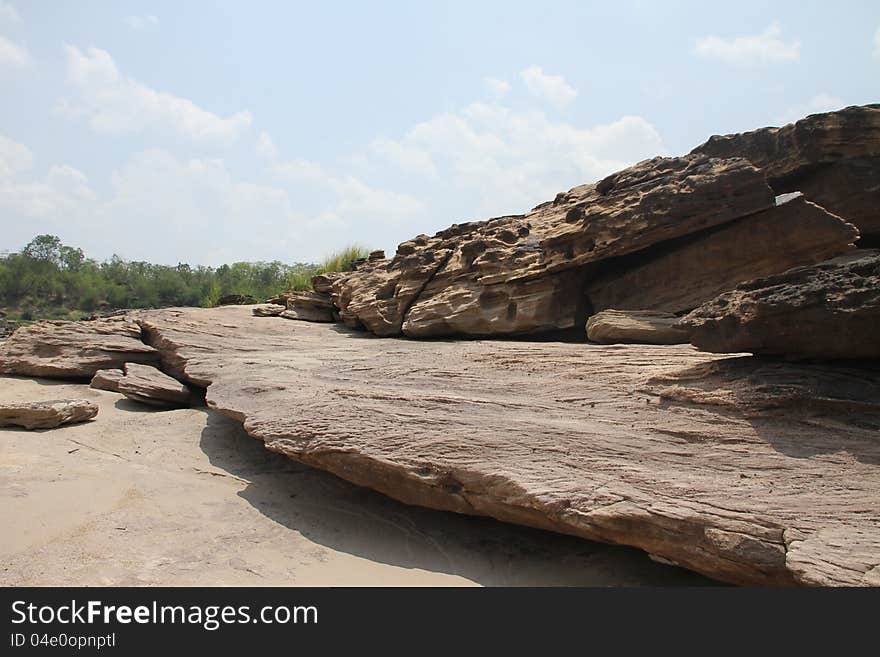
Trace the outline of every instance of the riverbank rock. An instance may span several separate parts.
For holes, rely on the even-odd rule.
[[[800,190],[809,199],[856,225],[860,230],[866,243],[874,247],[880,239],[880,163],[880,104],[849,107],[839,111],[812,115],[780,128],[771,127],[740,134],[713,137],[691,152],[712,157],[744,157],[765,172],[772,188],[779,194]]]
[[[59,321],[45,321],[17,329],[0,347],[0,374],[79,379],[91,379],[99,369],[121,369],[126,362],[153,364],[158,364],[158,355],[155,349],[143,343],[140,326],[128,316],[122,316],[92,321],[75,322]]]
[[[189,407],[195,400],[195,396],[190,388],[152,366],[128,363],[125,366],[125,375],[118,380],[117,385],[118,391],[131,400],[155,407],[168,409]]]
[[[672,314],[654,311],[640,310],[621,311],[609,309],[591,316],[587,323],[586,328],[589,340],[604,344],[627,343],[658,344],[686,344],[690,341],[687,332],[678,326],[679,318]]]
[[[316,322],[335,322],[334,307],[328,295],[307,291],[290,293],[286,303],[286,309],[278,314],[283,318]]]
[[[689,331],[692,343],[700,349],[715,352],[746,352],[816,359],[880,359],[880,250],[862,250],[814,266],[796,268],[782,274],[745,283],[696,309],[682,320],[682,326]]]
[[[286,305],[271,303],[263,304],[255,306],[252,310],[253,316],[263,317],[276,316],[282,314],[286,309]]]
[[[97,414],[99,409],[94,403],[84,400],[56,400],[44,402],[12,402],[0,403],[0,426],[20,426],[28,430],[41,429],[50,429],[66,424],[83,422],[94,418]]]
[[[106,370],[98,370],[93,377],[90,384],[92,388],[115,392],[119,392],[118,387],[119,380],[124,376],[124,371],[116,369],[110,369]]]
[[[852,250],[859,235],[855,227],[807,200],[801,194],[778,198],[775,207],[678,241],[665,243],[616,262],[608,263],[602,273],[585,286],[593,310],[597,312],[605,309],[638,310],[647,309],[675,313],[687,312],[744,281],[783,272],[796,266],[815,264]]]
[[[245,308],[147,310],[141,317],[145,332],[180,378],[207,388],[207,404],[242,422],[248,433],[264,441],[267,448],[411,504],[475,515],[641,548],[656,557],[728,582],[758,585],[879,585],[876,555],[880,552],[880,451],[876,407],[867,404],[880,385],[878,371],[854,365],[841,377],[839,367],[736,358],[739,369],[715,373],[727,358],[699,352],[689,346],[567,344],[558,342],[378,340],[321,324],[259,321]],[[726,393],[725,404],[707,403],[700,391]],[[772,408],[754,401],[771,394],[779,400]],[[670,388],[695,391],[675,398]]]

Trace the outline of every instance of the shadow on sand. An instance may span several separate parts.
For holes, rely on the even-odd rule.
[[[320,545],[381,563],[457,575],[484,585],[535,586],[561,585],[592,586],[621,585],[704,585],[715,583],[689,571],[652,562],[647,555],[635,549],[606,545],[543,531],[506,524],[491,519],[466,516],[402,504],[373,491],[349,483],[337,477],[265,450],[261,442],[247,435],[239,423],[206,408],[207,424],[201,435],[200,446],[212,464],[250,483],[238,494],[264,515]]]

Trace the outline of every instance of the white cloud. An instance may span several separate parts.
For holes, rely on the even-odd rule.
[[[827,112],[840,109],[847,104],[841,99],[826,93],[820,93],[815,96],[805,103],[790,107],[779,119],[779,123],[784,124],[794,122],[811,114]]]
[[[278,156],[277,148],[271,136],[267,132],[262,131],[258,138],[255,148],[257,154],[264,159],[275,160]]]
[[[159,19],[154,15],[149,15],[141,16],[134,15],[130,16],[127,16],[124,20],[129,27],[137,31],[142,31],[154,27],[159,24]]]
[[[201,108],[190,100],[154,90],[135,80],[122,75],[110,54],[93,46],[84,51],[74,46],[66,46],[67,80],[76,95],[74,99],[59,102],[59,111],[75,118],[86,118],[93,131],[116,135],[148,131],[169,132],[196,141],[226,144],[233,142],[250,127],[252,119],[250,112],[241,111],[225,118]]]
[[[512,87],[510,83],[504,80],[492,77],[484,78],[484,84],[489,92],[496,97],[500,97],[505,95],[511,91]]]
[[[11,70],[28,68],[32,63],[32,59],[29,50],[25,47],[17,44],[0,35],[0,70],[7,69]]]
[[[0,180],[9,177],[18,172],[29,170],[33,165],[33,156],[30,150],[23,144],[14,141],[0,134]]]
[[[540,66],[533,65],[521,71],[520,76],[530,93],[536,97],[558,106],[563,106],[573,101],[578,92],[566,82],[565,78],[559,75],[546,74]]]
[[[782,37],[782,31],[779,25],[774,22],[758,35],[743,36],[726,39],[712,35],[697,39],[693,51],[697,55],[710,58],[716,58],[731,64],[762,64],[791,61],[797,61],[800,56],[800,44],[798,40],[785,41]]]
[[[6,2],[0,1],[0,24],[16,24],[21,22],[21,19],[14,6]]]
[[[880,27],[878,27],[874,35],[873,44],[873,56],[875,60],[880,61]]]

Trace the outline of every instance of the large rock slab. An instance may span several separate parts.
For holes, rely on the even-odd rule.
[[[864,250],[809,267],[796,268],[782,274],[750,281],[706,303],[685,317],[681,323],[690,333],[692,343],[702,349],[714,352],[749,352],[757,354],[772,354],[798,358],[831,359],[880,359],[880,251]]]
[[[119,382],[125,375],[122,370],[114,369],[98,370],[92,378],[90,383],[90,387],[103,390],[115,392],[119,392],[118,386]]]
[[[390,336],[404,333],[415,338],[445,335],[522,335],[582,327],[588,313],[581,289],[599,261],[636,252],[657,244],[726,223],[774,206],[774,195],[757,169],[743,159],[718,160],[700,156],[659,158],[642,162],[592,185],[579,186],[524,214],[453,226],[431,237],[421,236],[400,245],[394,259],[367,263],[352,274],[334,282],[334,301],[348,326],[363,326],[378,335]]]
[[[683,346],[598,345],[543,342],[378,340],[324,325],[258,320],[245,307],[211,309],[169,309],[141,314],[146,334],[178,376],[207,389],[207,404],[244,423],[245,430],[273,450],[409,503],[499,519],[597,540],[636,546],[660,558],[728,582],[751,584],[880,585],[880,452],[876,370],[735,359],[738,369],[719,371],[727,360]],[[726,391],[725,403],[707,403],[701,391]]]
[[[41,429],[50,429],[66,424],[83,422],[94,418],[98,412],[98,406],[86,400],[56,400],[41,402],[14,402],[0,403],[0,426],[21,426],[28,430]]]
[[[126,362],[158,364],[158,355],[155,349],[143,343],[140,326],[129,317],[122,316],[81,322],[45,321],[17,329],[0,347],[0,374],[79,379],[91,379],[99,369],[121,369]]]
[[[329,295],[315,292],[291,292],[286,303],[286,310],[279,313],[282,318],[316,322],[335,322],[334,308]]]
[[[673,313],[688,311],[745,281],[782,272],[797,266],[815,264],[852,250],[859,234],[855,227],[805,199],[801,194],[778,199],[775,207],[673,243],[665,243],[641,253],[608,264],[602,274],[587,283],[586,292],[593,310],[597,312],[605,309],[630,310],[648,309]]]
[[[586,325],[587,336],[591,341],[605,344],[628,343],[657,344],[689,344],[689,334],[678,325],[679,318],[672,314],[654,311],[638,310],[621,311],[609,309],[591,316]]]
[[[745,133],[712,137],[692,153],[717,157],[744,157],[763,170],[776,193],[801,191],[811,200],[858,226],[864,238],[874,244],[880,237],[880,165],[880,104],[849,107],[839,111],[813,115],[781,128],[771,127]]]
[[[126,363],[125,368],[125,375],[117,381],[117,390],[130,399],[144,404],[164,409],[189,407],[195,399],[193,392],[189,387],[152,366],[132,363]]]

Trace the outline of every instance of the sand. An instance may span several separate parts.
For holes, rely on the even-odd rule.
[[[709,581],[683,570],[654,562],[640,551],[504,524],[496,521],[408,506],[265,450],[234,421],[205,408],[164,411],[151,410],[114,393],[89,389],[88,385],[7,377],[0,378],[0,401],[81,398],[97,402],[101,411],[92,422],[44,431],[0,430],[0,585],[171,585],[415,586],[700,585]]]

